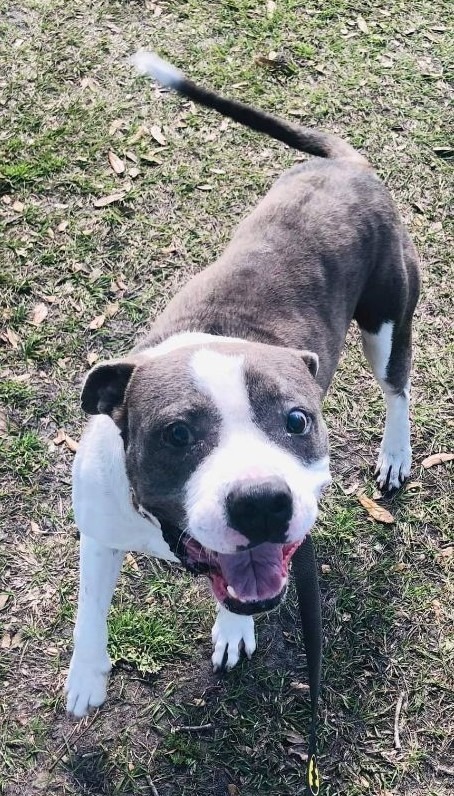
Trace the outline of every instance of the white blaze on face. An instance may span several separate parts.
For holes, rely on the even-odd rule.
[[[246,544],[244,537],[228,526],[225,508],[225,499],[232,486],[242,480],[253,483],[254,479],[277,476],[284,479],[291,491],[293,499],[293,516],[289,526],[286,542],[290,543],[302,540],[314,524],[317,514],[317,500],[322,489],[330,480],[328,455],[313,464],[304,464],[295,456],[269,439],[254,422],[245,380],[243,355],[229,355],[201,348],[191,357],[190,366],[196,387],[211,399],[221,417],[219,445],[199,466],[190,478],[186,488],[186,508],[189,532],[202,546],[224,553],[235,552],[238,546]]]

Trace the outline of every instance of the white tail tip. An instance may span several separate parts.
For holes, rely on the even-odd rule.
[[[154,53],[144,50],[140,50],[130,58],[130,62],[134,65],[140,74],[149,76],[154,78],[164,86],[176,89],[180,84],[184,78],[183,73],[175,67],[162,59]]]

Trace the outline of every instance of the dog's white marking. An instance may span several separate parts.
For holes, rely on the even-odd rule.
[[[382,489],[387,484],[389,489],[399,488],[405,479],[410,475],[412,456],[410,440],[410,420],[409,416],[410,386],[408,382],[401,394],[397,394],[387,379],[387,372],[392,349],[394,323],[385,321],[376,335],[361,330],[364,353],[384,393],[386,408],[386,414],[385,427],[376,467],[378,484]]]
[[[127,551],[131,550],[148,554],[174,562],[178,561],[163,538],[159,523],[156,518],[146,519],[137,512],[131,503],[129,482],[126,474],[124,445],[119,430],[112,419],[104,414],[92,418],[83,436],[74,461],[73,472],[73,504],[76,523],[81,533],[96,540],[107,547]]]
[[[175,67],[152,52],[144,50],[140,50],[130,58],[130,62],[134,65],[140,74],[149,76],[154,78],[164,86],[175,89],[179,87],[184,78],[183,73]]]
[[[218,603],[216,620],[212,629],[212,640],[214,648],[212,659],[214,671],[219,670],[222,666],[225,653],[227,650],[226,670],[232,669],[239,661],[241,649],[243,645],[246,655],[250,659],[256,648],[256,644],[254,628],[254,621],[252,616],[244,616],[231,613]]]
[[[107,616],[116,582],[122,565],[124,552],[106,547],[82,534],[80,546],[80,583],[78,609],[74,633],[74,649],[65,688],[67,696],[67,710],[78,717],[85,715],[90,707],[99,707],[105,701],[107,679],[111,666],[107,650]]]
[[[272,442],[254,423],[244,376],[244,360],[242,356],[227,355],[205,349],[196,352],[191,359],[190,363],[195,383],[200,390],[210,397],[217,408],[221,417],[219,445],[204,460],[190,477],[186,486],[186,507],[189,533],[201,544],[210,549],[225,553],[235,552],[239,542],[237,533],[228,527],[224,508],[226,496],[231,485],[241,479],[250,479],[273,476],[283,477],[292,492],[294,508],[293,515],[287,535],[287,542],[302,541],[315,522],[318,508],[317,500],[323,487],[330,482],[329,456],[311,464],[303,464],[293,455]]]
[[[171,336],[158,344],[142,350],[139,355],[154,358],[165,355],[181,348],[191,347],[197,345],[206,345],[210,343],[244,343],[245,339],[225,336],[218,336],[202,332],[182,332]]]

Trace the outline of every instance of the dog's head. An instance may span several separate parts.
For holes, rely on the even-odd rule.
[[[89,414],[108,413],[119,427],[124,441],[127,474],[137,501],[144,511],[158,518],[163,529],[173,529],[171,545],[177,557],[191,569],[209,574],[216,598],[234,613],[252,613],[276,606],[285,592],[291,556],[315,523],[319,493],[330,480],[327,435],[321,412],[321,392],[314,379],[319,361],[314,353],[250,342],[228,341],[171,348],[162,345],[128,359],[99,364],[89,373],[82,392],[82,406]]]

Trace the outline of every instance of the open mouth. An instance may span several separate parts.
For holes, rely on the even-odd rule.
[[[270,610],[278,605],[285,593],[287,585],[289,563],[300,542],[289,544],[277,544],[266,542],[244,550],[230,554],[225,554],[206,549],[190,536],[186,535],[182,540],[185,552],[185,564],[193,571],[206,575],[210,578],[215,596],[219,602],[232,612],[240,614],[252,614]]]

